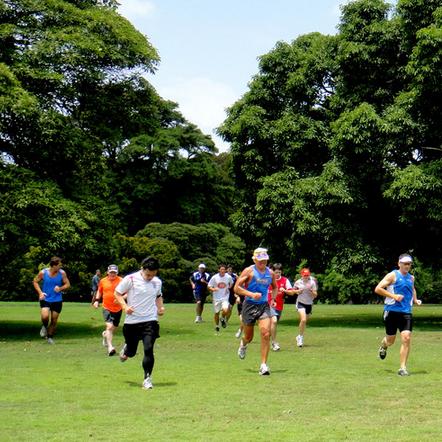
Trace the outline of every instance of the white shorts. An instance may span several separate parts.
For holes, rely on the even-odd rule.
[[[228,298],[227,299],[215,300],[213,300],[213,305],[214,313],[218,313],[222,310],[227,310],[231,307],[230,306]]]

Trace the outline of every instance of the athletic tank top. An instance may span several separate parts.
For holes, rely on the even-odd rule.
[[[247,289],[248,291],[256,293],[258,292],[261,293],[260,299],[256,300],[249,297],[245,298],[247,303],[258,304],[268,303],[268,289],[272,282],[272,278],[270,270],[267,266],[263,274],[258,271],[255,265],[253,267],[253,274],[252,278],[248,284]]]
[[[400,294],[404,296],[403,300],[399,302],[391,298],[385,298],[385,305],[384,310],[389,311],[393,311],[405,313],[411,313],[412,309],[413,299],[413,293],[414,277],[408,273],[404,276],[399,270],[394,270],[395,275],[396,279],[395,283],[386,288],[388,292],[395,294]]]
[[[47,268],[43,270],[43,284],[42,291],[46,294],[45,299],[48,302],[58,302],[62,301],[62,292],[55,292],[54,288],[57,286],[61,287],[63,284],[63,280],[62,275],[60,269],[55,276],[51,277],[49,274],[49,269]]]

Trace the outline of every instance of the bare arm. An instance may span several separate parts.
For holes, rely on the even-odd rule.
[[[398,302],[402,301],[402,300],[404,296],[401,294],[393,294],[386,290],[387,287],[391,285],[396,281],[396,277],[394,272],[390,272],[379,282],[375,289],[375,293],[381,296],[391,298]]]
[[[55,286],[54,290],[55,292],[59,292],[64,291],[70,288],[70,282],[65,272],[63,271],[61,271],[63,284],[61,287]]]
[[[45,294],[41,289],[39,282],[43,279],[43,271],[41,271],[34,277],[33,282],[33,284],[34,288],[38,294],[39,296],[39,300],[44,300],[45,298]]]
[[[130,315],[131,314],[134,312],[134,309],[130,306],[127,305],[125,298],[125,294],[122,294],[116,291],[114,293],[114,297],[120,306],[121,306],[123,311]]]
[[[258,299],[261,297],[261,293],[249,291],[243,287],[248,284],[252,277],[253,273],[253,267],[249,267],[244,269],[239,277],[236,282],[234,288],[235,293],[242,296],[247,296],[253,299]]]
[[[161,296],[157,297],[155,303],[156,301],[157,312],[158,310],[158,315],[162,316],[164,314],[165,310],[165,308],[163,302],[163,298],[164,297]]]

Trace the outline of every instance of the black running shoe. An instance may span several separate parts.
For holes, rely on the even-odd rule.
[[[382,360],[386,358],[387,352],[387,348],[384,348],[382,345],[379,349],[379,358]]]

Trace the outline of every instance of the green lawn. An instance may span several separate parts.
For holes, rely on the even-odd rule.
[[[400,377],[396,374],[399,364],[399,341],[392,347],[384,362],[377,359],[377,350],[384,330],[381,321],[382,305],[342,306],[317,305],[307,330],[304,349],[296,348],[297,320],[293,305],[287,305],[279,329],[280,352],[270,354],[269,363],[272,373],[269,377],[259,377],[259,339],[250,345],[244,361],[237,358],[238,341],[234,336],[238,322],[235,310],[228,328],[215,337],[213,330],[211,306],[206,306],[203,324],[194,324],[194,306],[186,304],[169,304],[161,323],[161,336],[156,345],[156,362],[153,376],[154,390],[141,390],[142,374],[140,354],[123,364],[117,357],[108,357],[101,345],[102,316],[100,310],[96,311],[85,304],[65,303],[54,347],[39,338],[39,309],[37,303],[0,303],[0,423],[0,441],[55,441],[111,441],[115,440],[142,441],[206,441],[219,439],[225,441],[442,441],[442,395],[441,344],[442,306],[430,305],[415,309],[415,330],[409,362],[410,377]],[[120,346],[123,337],[119,331],[114,342]]]

